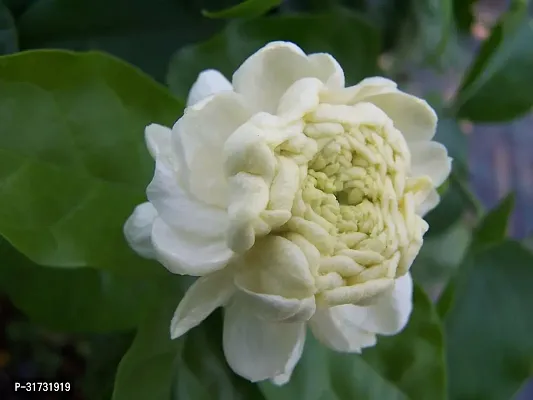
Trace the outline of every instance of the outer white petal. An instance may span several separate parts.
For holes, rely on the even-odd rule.
[[[451,158],[448,157],[447,150],[442,144],[432,141],[422,141],[418,142],[412,142],[408,143],[411,154],[412,171],[412,175],[416,177],[426,175],[430,177],[435,187],[440,186],[447,178],[451,170]]]
[[[222,150],[227,139],[236,129],[253,115],[241,96],[233,92],[222,92],[198,103],[186,109],[184,114],[173,127],[173,145],[180,163],[180,174],[190,192],[203,202],[223,208],[227,207],[228,186],[224,172],[224,156]]]
[[[155,124],[149,124],[145,129],[145,140],[149,151],[152,157],[156,160],[158,156],[163,156],[168,157],[172,149],[171,146],[171,134],[172,132],[170,128],[161,125]]]
[[[345,85],[345,76],[342,68],[335,58],[326,53],[315,53],[308,56],[309,61],[312,65],[315,72],[315,76],[328,86],[331,89],[342,89]]]
[[[389,293],[384,295],[373,305],[365,307],[353,306],[350,309],[350,317],[352,321],[358,321],[359,327],[369,332],[384,335],[393,335],[401,331],[407,323],[413,307],[412,297],[413,291],[413,282],[410,273],[396,279],[394,289]]]
[[[289,359],[286,363],[284,373],[276,376],[270,381],[279,386],[286,384],[290,379],[292,375],[293,371],[300,359],[302,355],[304,349],[306,333],[305,329],[302,329],[301,333],[298,339],[296,346],[294,347]]]
[[[201,276],[216,271],[225,267],[233,256],[233,252],[228,248],[223,238],[217,240],[173,229],[160,218],[156,218],[153,225],[152,234],[152,241],[158,261],[162,264],[172,273],[196,276]]]
[[[261,319],[247,309],[245,302],[239,301],[236,295],[225,310],[224,322],[223,343],[224,352],[228,363],[235,373],[253,382],[269,379],[287,373],[288,367],[297,362],[295,355],[298,355],[294,348],[300,346],[305,336],[305,323],[283,323],[271,322]]]
[[[279,100],[285,91],[296,81],[304,77],[312,76],[312,68],[305,53],[297,45],[287,42],[273,42],[268,44],[249,57],[234,74],[232,80],[235,91],[243,95],[256,111],[264,111],[275,114]]]
[[[407,142],[430,140],[435,134],[437,122],[437,116],[434,110],[430,107],[426,101],[411,95],[398,91],[392,91],[394,92],[384,93],[366,97],[363,101],[372,103],[382,109],[393,121],[395,128],[401,131]]]
[[[228,218],[226,212],[219,208],[204,203],[193,196],[187,190],[183,189],[178,181],[178,175],[171,165],[159,158],[156,162],[156,167],[154,176],[147,189],[147,197],[157,210],[160,217],[167,224],[179,230],[211,238],[221,238],[224,236],[228,226]]]
[[[432,210],[439,204],[440,200],[440,196],[437,191],[437,190],[432,189],[434,190],[430,191],[425,200],[418,206],[416,211],[419,215],[423,216],[427,214],[428,212]]]
[[[171,327],[170,331],[172,339],[176,339],[194,327],[198,325],[206,318],[217,308],[227,303],[234,291],[234,287],[232,283],[232,271],[225,269],[199,278],[187,291],[178,306],[171,321]]]
[[[269,235],[257,241],[254,245],[239,261],[243,264],[236,276],[236,280],[241,288],[245,288],[251,292],[275,295],[285,298],[303,299],[315,295],[314,278],[310,272],[308,261],[299,247],[288,239],[274,235]]]
[[[353,305],[341,305],[330,308],[318,310],[310,321],[310,326],[313,333],[316,338],[325,345],[336,351],[345,352],[360,353],[363,348],[374,346],[376,343],[376,335],[360,328],[360,324],[359,315],[353,316]]]
[[[316,308],[315,297],[311,296],[303,299],[287,298],[277,295],[258,293],[253,292],[242,285],[237,275],[235,282],[236,286],[241,292],[241,298],[245,301],[252,312],[264,319],[275,321],[307,321],[314,313]]]
[[[131,216],[129,217],[124,226],[124,234],[129,246],[140,255],[146,258],[155,258],[155,255],[151,239],[152,226],[154,221],[157,216],[157,211],[148,201],[137,206]]]
[[[200,73],[196,81],[192,86],[187,99],[187,107],[205,99],[210,96],[223,91],[232,91],[233,89],[230,81],[222,74],[218,71],[213,69],[208,69]]]
[[[333,104],[345,104],[352,105],[364,101],[367,97],[379,94],[393,92],[397,91],[397,85],[394,81],[381,77],[373,77],[369,78],[366,78],[356,85],[338,90],[331,90],[322,94],[323,101]]]
[[[280,98],[291,85],[302,78],[311,77],[318,78],[329,87],[333,89],[341,88],[344,84],[344,74],[341,67],[334,58],[326,54],[315,54],[308,56],[295,44],[287,42],[273,42],[268,44],[249,57],[234,74],[232,80],[235,91],[245,96],[249,104],[257,111],[266,111],[275,115]]]

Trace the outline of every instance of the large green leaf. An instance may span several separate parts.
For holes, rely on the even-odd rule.
[[[336,353],[328,350],[308,335],[304,354],[289,383],[281,387],[268,383],[262,383],[260,387],[268,400],[290,400],[294,399],[325,400],[366,399],[364,400],[429,399],[436,400],[445,398],[445,375],[443,337],[439,320],[430,300],[420,288],[415,287],[414,298],[414,309],[408,325],[400,334],[392,337],[379,337],[377,346],[364,350],[362,356]]]
[[[324,15],[297,15],[261,18],[248,21],[231,21],[223,32],[204,43],[180,49],[173,58],[170,66],[167,80],[172,91],[178,96],[185,97],[200,71],[209,68],[217,69],[229,77],[248,56],[270,41],[281,40],[292,41],[299,45],[307,52],[329,52],[337,59],[344,69],[348,83],[354,83],[376,73],[376,64],[380,49],[378,35],[374,28],[354,14],[346,10],[344,13]]]
[[[474,255],[468,268],[463,271],[465,276],[456,287],[454,304],[447,315],[445,323],[446,331],[450,398],[460,400],[506,400],[512,398],[531,373],[533,365],[533,292],[530,287],[533,280],[533,255],[516,242],[506,241]]]
[[[282,3],[282,0],[246,0],[234,6],[220,11],[203,11],[203,15],[204,15],[210,18],[251,18],[260,16]]]
[[[439,315],[444,316],[449,311],[455,300],[455,294],[456,286],[461,284],[465,277],[465,271],[470,267],[475,253],[501,242],[505,239],[508,225],[514,203],[514,195],[508,195],[494,208],[482,216],[472,234],[472,239],[468,245],[457,275],[452,278],[439,299],[438,304]]]
[[[136,328],[144,311],[146,301],[158,291],[153,281],[140,278],[134,278],[91,268],[69,269],[42,267],[33,263],[2,240],[0,244],[0,289],[7,294],[12,303],[29,317],[33,321],[55,330],[66,332],[103,332]]]
[[[147,124],[154,122],[171,125],[179,116],[184,106],[164,89],[134,68],[114,58],[98,53],[78,54],[60,51],[33,51],[0,58],[0,185],[0,233],[20,251],[39,264],[62,267],[105,267],[127,272],[139,270],[157,272],[163,269],[137,257],[128,247],[123,237],[122,226],[134,207],[145,199],[144,191],[153,173],[153,163],[145,147],[143,131]]]
[[[12,16],[9,10],[5,4],[0,0],[0,55],[12,53],[18,50],[16,27]]]
[[[145,317],[139,327],[135,338],[131,346],[120,362],[116,377],[112,400],[171,400],[173,367],[178,360],[183,347],[183,340],[170,340],[170,321],[183,292],[175,276],[160,282],[158,297],[153,298]]]
[[[533,41],[533,21],[528,17],[527,8],[521,1],[516,1],[514,7],[504,15],[497,25],[493,28],[491,35],[483,44],[477,56],[465,77],[455,103],[455,108],[459,117],[479,122],[488,122],[510,120],[528,112],[533,105],[533,91],[528,88],[533,87],[533,75],[531,71],[533,67],[533,53],[530,46]]]
[[[207,39],[222,26],[221,22],[204,19],[200,12],[202,6],[197,1],[177,0],[40,0],[32,5],[21,17],[18,22],[22,49],[45,48],[56,48],[78,50],[101,50],[111,53],[136,65],[159,80],[163,80],[170,57],[174,51],[185,44]],[[219,8],[225,6],[229,1],[217,0]]]
[[[484,217],[476,228],[473,237],[473,241],[471,245],[471,250],[476,251],[500,242],[506,237],[509,222],[514,206],[514,194],[509,194],[493,209]]]
[[[170,321],[183,292],[183,284],[180,279],[174,277],[161,284],[159,295],[145,321],[141,324],[134,342],[120,363],[115,385],[113,400],[171,400],[233,400],[262,399],[257,387],[235,375],[226,364],[221,348],[222,338],[220,313],[216,313],[180,339],[172,341],[170,337]]]
[[[227,364],[222,349],[222,323],[221,312],[215,312],[211,317],[204,321],[200,327],[193,330],[183,338],[184,344],[179,361],[175,366],[173,376],[173,393],[172,400],[261,400],[263,397],[257,386],[233,373]]]

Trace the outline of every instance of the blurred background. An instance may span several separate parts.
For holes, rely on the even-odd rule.
[[[206,40],[225,27],[226,21],[203,18],[201,11],[222,9],[238,1],[159,0],[155,1],[100,0],[96,1],[3,0],[0,4],[0,55],[35,48],[61,48],[77,50],[100,49],[111,53],[136,65],[162,83],[166,81],[167,67],[174,53],[184,46]],[[361,15],[382,31],[381,52],[378,64],[385,74],[398,81],[402,89],[425,98],[437,108],[454,96],[465,70],[501,15],[511,4],[505,0],[453,0],[455,26],[445,47],[437,59],[430,62],[422,59],[419,50],[424,44],[412,31],[410,11],[415,0],[357,0],[334,2],[326,0],[286,0],[269,14],[300,12],[319,12],[335,2]],[[48,399],[70,399],[103,400],[111,397],[114,374],[119,361],[133,339],[133,332],[105,334],[64,333],[49,326],[31,321],[2,292],[0,283],[0,400],[13,400],[10,388],[14,380],[41,378],[74,382],[75,390],[63,397],[57,394],[50,395]],[[458,152],[465,153],[469,167],[466,183],[485,209],[492,208],[510,192],[515,192],[515,208],[509,233],[513,237],[527,240],[533,232],[533,115],[526,115],[509,122],[494,124],[473,124],[466,120],[459,123]],[[436,296],[460,257],[468,233],[460,223],[456,228],[445,226],[449,240],[440,240],[434,247],[429,237],[427,249],[413,268],[416,275]],[[533,399],[533,385],[529,384],[518,396],[519,400]],[[441,31],[432,32],[430,19],[424,27],[424,34],[438,36]],[[429,259],[440,268],[426,269],[424,262]],[[448,220],[449,215],[433,215],[436,221]],[[428,1],[428,6],[438,8],[440,1]],[[178,60],[185,59],[187,52],[178,54]],[[468,223],[468,211],[460,221]],[[435,262],[437,253],[443,256]]]

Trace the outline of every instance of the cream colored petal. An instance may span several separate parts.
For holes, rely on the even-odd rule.
[[[277,114],[281,117],[294,121],[303,118],[305,114],[311,111],[319,105],[319,94],[324,85],[318,78],[302,78],[289,87],[285,93],[281,97],[278,105]]]
[[[371,77],[363,80],[356,85],[338,90],[331,90],[323,94],[322,97],[323,101],[332,104],[347,104],[352,105],[365,100],[367,97],[379,94],[393,92],[397,91],[397,85],[394,81],[381,77]]]
[[[315,76],[328,86],[329,89],[342,89],[345,85],[345,76],[342,68],[335,58],[326,53],[315,53],[308,56],[309,61],[314,69],[315,73]]]
[[[210,96],[223,91],[232,91],[233,87],[227,78],[218,71],[213,69],[208,69],[200,73],[196,81],[192,86],[187,99],[187,106],[193,105],[209,97]]]
[[[410,273],[396,279],[394,289],[380,297],[375,304],[365,307],[355,306],[351,306],[346,314],[348,318],[365,331],[382,335],[393,335],[399,332],[404,328],[408,321],[413,308],[412,293],[413,295],[413,282]]]
[[[409,148],[411,153],[412,175],[416,177],[426,175],[430,177],[435,187],[438,187],[446,180],[450,173],[451,169],[451,159],[448,155],[446,147],[439,143],[432,141],[422,141],[420,142],[412,142],[408,143]]]
[[[287,42],[273,42],[268,44],[249,57],[234,74],[232,79],[234,90],[243,95],[252,107],[257,111],[264,111],[275,114],[279,100],[284,93],[293,83],[302,78],[313,76],[313,69],[306,55],[297,45]]]
[[[154,176],[147,189],[147,197],[156,209],[161,219],[167,224],[178,230],[206,237],[218,239],[223,238],[228,226],[228,218],[226,212],[221,209],[202,202],[193,196],[186,190],[182,188],[178,181],[178,175],[175,170],[162,159],[156,160],[156,167]]]
[[[154,220],[157,216],[157,212],[153,205],[147,202],[137,206],[124,225],[124,233],[126,240],[132,249],[142,256],[150,259],[155,258],[155,255],[151,239],[151,233]]]
[[[227,204],[228,189],[224,171],[224,160],[223,151],[224,143],[234,131],[251,117],[251,112],[244,102],[243,98],[234,92],[221,92],[198,103],[186,109],[184,114],[173,127],[173,144],[177,157],[180,162],[180,173],[190,192],[205,203],[225,208]]]
[[[288,383],[292,375],[293,371],[300,359],[303,353],[305,343],[306,333],[305,329],[302,329],[297,341],[297,343],[294,347],[289,359],[285,366],[284,373],[276,376],[270,381],[274,384],[280,386]]]
[[[437,122],[437,116],[434,110],[430,107],[426,101],[411,95],[398,91],[388,93],[384,93],[366,97],[363,101],[372,103],[382,109],[393,121],[395,128],[401,131],[407,142],[430,140],[435,134]]]
[[[316,338],[325,345],[334,350],[341,352],[360,353],[363,348],[374,346],[376,343],[376,335],[360,328],[358,319],[353,319],[353,305],[341,305],[330,308],[317,310],[315,314],[310,321],[310,326],[313,333]]]
[[[225,267],[233,256],[233,252],[228,248],[224,239],[220,239],[216,240],[173,229],[160,218],[156,218],[153,225],[152,234],[152,241],[158,261],[162,264],[172,273],[196,276],[201,276],[221,269]]]
[[[232,281],[232,271],[225,269],[199,278],[189,288],[180,302],[175,312],[171,322],[170,334],[172,339],[176,339],[191,329],[198,325],[206,318],[217,308],[226,304],[235,290]]]
[[[241,258],[242,266],[236,279],[240,286],[245,288],[251,292],[276,295],[286,298],[293,298],[304,299],[315,294],[314,278],[311,273],[307,259],[299,247],[291,241],[277,235],[269,235],[261,239]]]
[[[437,191],[438,190],[431,190],[424,201],[418,206],[416,210],[417,214],[423,216],[425,215],[432,210],[439,204],[440,200],[440,196]]]
[[[245,302],[238,301],[236,297],[230,301],[229,305],[225,310],[224,320],[223,343],[224,354],[229,365],[235,373],[253,382],[271,379],[288,372],[288,368],[297,362],[295,359],[298,353],[294,348],[300,346],[305,336],[305,323],[280,323],[267,321],[260,318],[248,309]]]
[[[149,151],[152,157],[155,159],[159,156],[164,156],[168,157],[172,149],[171,144],[171,136],[172,130],[169,128],[161,125],[155,124],[149,124],[145,129],[145,140]]]
[[[245,301],[250,309],[254,313],[262,318],[272,321],[285,321],[289,320],[292,322],[300,321],[304,322],[311,318],[315,311],[316,307],[314,295],[303,299],[287,298],[277,295],[258,293],[249,290],[245,287],[246,282],[241,279],[238,273],[235,278],[235,284],[240,291],[242,300]]]

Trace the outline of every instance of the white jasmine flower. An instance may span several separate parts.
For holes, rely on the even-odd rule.
[[[236,373],[252,381],[270,379],[279,384],[287,382],[303,350],[307,323],[319,341],[339,352],[357,352],[376,343],[376,335],[393,335],[405,327],[412,309],[412,281],[408,271],[421,246],[428,226],[421,216],[438,204],[437,188],[450,173],[450,161],[444,146],[432,141],[438,118],[425,101],[399,91],[394,82],[380,77],[366,79],[354,86],[345,87],[343,70],[330,54],[306,54],[292,43],[274,42],[257,51],[235,72],[231,83],[215,70],[204,71],[192,88],[186,112],[171,129],[156,125],[146,127],[147,145],[156,162],[155,175],[147,190],[148,202],[139,206],[125,225],[125,234],[131,246],[144,256],[157,258],[172,273],[200,276],[180,302],[172,322],[171,334],[175,339],[197,325],[219,306],[225,307],[223,346],[228,363]]]

